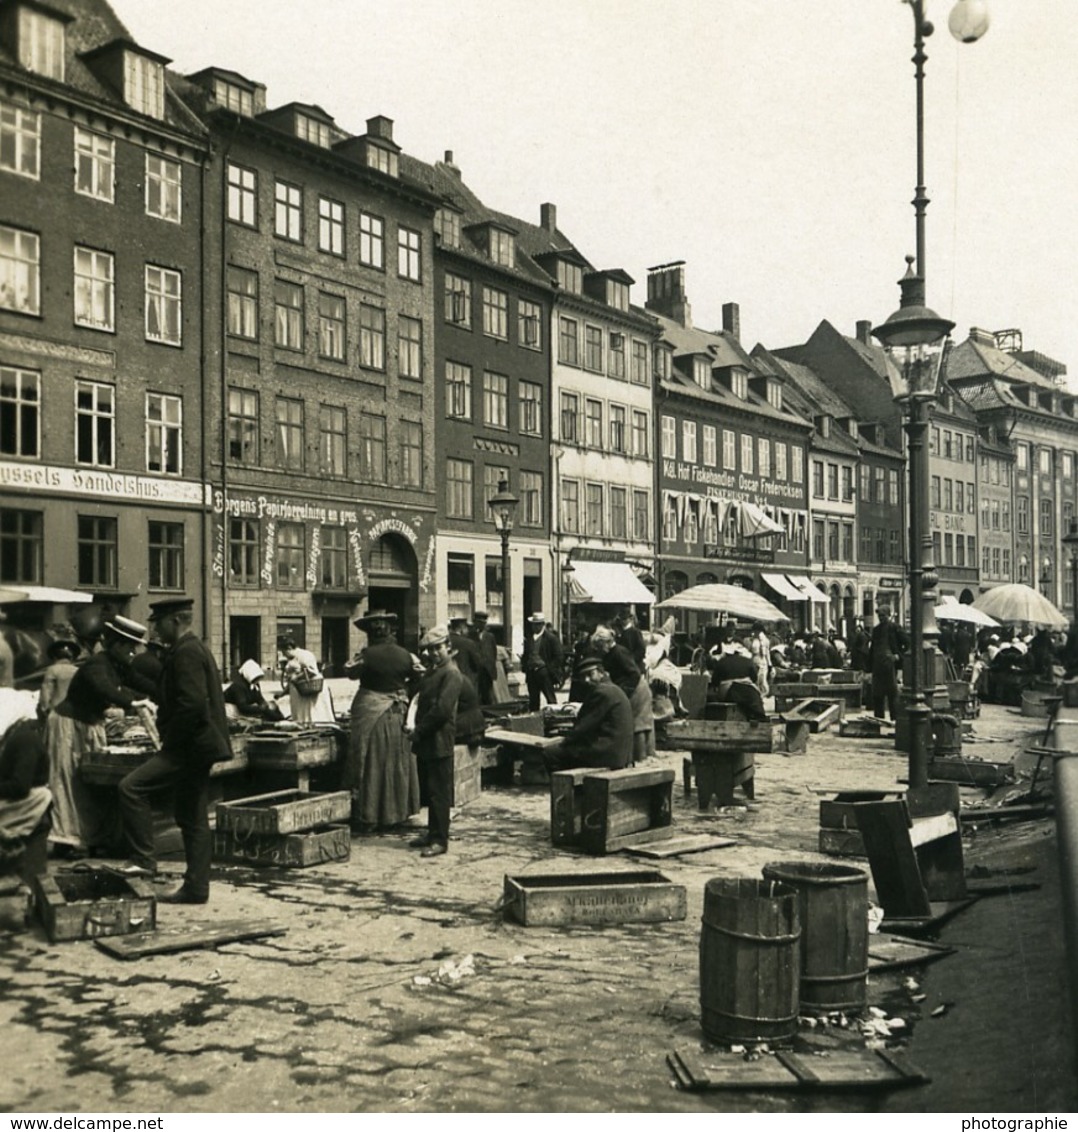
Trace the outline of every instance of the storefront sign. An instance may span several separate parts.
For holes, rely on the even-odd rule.
[[[15,334],[1,333],[0,338],[0,346],[9,352],[15,351],[88,365],[93,365],[112,368],[115,366],[115,352],[75,346]]]
[[[805,495],[805,485],[698,466],[664,457],[662,464],[662,475],[669,479],[688,482],[708,495],[735,500],[754,500],[767,499],[804,501]]]
[[[172,504],[201,508],[209,503],[209,490],[197,481],[163,478],[93,469],[77,469],[50,465],[15,463],[0,461],[0,488],[25,489],[40,492],[102,497],[115,501]]]
[[[756,547],[736,547],[713,546],[705,548],[704,554],[707,559],[718,560],[752,562],[771,563],[775,562],[775,551]]]
[[[905,583],[903,579],[891,577],[880,577],[878,584],[878,588],[883,589],[902,589]]]
[[[930,511],[930,524],[932,528],[963,533],[967,531],[966,522],[966,516],[942,512]]]

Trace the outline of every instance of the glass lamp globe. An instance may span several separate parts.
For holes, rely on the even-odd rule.
[[[958,0],[949,15],[948,26],[953,37],[961,43],[971,43],[980,39],[988,30],[990,23],[989,11],[985,0]]]

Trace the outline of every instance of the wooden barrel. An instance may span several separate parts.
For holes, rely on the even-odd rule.
[[[706,883],[700,945],[700,996],[702,1029],[710,1039],[723,1043],[769,1041],[792,1037],[797,1029],[800,968],[800,934],[797,890],[768,880],[714,878]]]
[[[852,866],[809,862],[776,862],[763,867],[763,877],[790,887],[798,893],[801,931],[800,1005],[803,1013],[824,1013],[837,1010],[860,1010],[865,1008],[868,958],[867,897],[868,874],[863,870]]]

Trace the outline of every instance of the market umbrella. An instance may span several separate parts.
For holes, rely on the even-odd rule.
[[[1069,623],[1068,618],[1058,610],[1054,604],[1037,591],[1022,583],[1010,583],[994,587],[979,596],[973,603],[974,607],[1004,623],[1014,624],[1025,623],[1035,626],[1050,628],[1066,628]]]
[[[937,620],[948,620],[965,622],[974,625],[985,627],[999,627],[999,622],[973,605],[961,603],[953,599],[945,599],[942,603],[934,607],[934,613]]]
[[[785,614],[765,598],[753,591],[734,585],[714,583],[690,587],[656,604],[654,609],[672,609],[676,608],[726,614],[744,619],[770,623],[788,619]]]

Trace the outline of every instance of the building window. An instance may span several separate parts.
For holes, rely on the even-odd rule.
[[[446,362],[446,416],[452,418],[470,420],[472,415],[471,382],[471,370],[469,366],[453,362]]]
[[[823,562],[825,558],[825,524],[823,520],[813,519],[813,558],[818,561]]]
[[[275,198],[274,229],[275,235],[293,242],[302,242],[303,237],[302,196],[302,188],[277,180],[275,184]]]
[[[736,471],[736,435],[733,430],[723,429],[722,433],[723,451],[723,469],[730,471]]]
[[[386,483],[386,417],[368,413],[362,413],[360,419],[359,454],[359,478],[366,481],[382,483]]]
[[[326,293],[320,291],[318,301],[319,323],[319,355],[329,359],[343,361],[346,355],[346,303],[343,297]]]
[[[515,267],[515,242],[513,236],[508,232],[492,227],[488,227],[488,253],[490,258],[494,263],[508,267]]]
[[[493,516],[488,503],[500,489],[501,482],[509,483],[510,475],[510,468],[488,464],[484,468],[484,505],[482,511],[482,518],[485,522],[493,523]]]
[[[621,487],[610,486],[610,528],[609,533],[611,537],[624,539],[628,537],[628,489]]]
[[[227,217],[230,221],[254,228],[257,224],[257,172],[229,162],[227,166]]]
[[[322,588],[332,590],[345,590],[348,584],[347,530],[343,527],[337,526],[321,526],[320,577]]]
[[[1015,500],[1016,509],[1015,514],[1015,529],[1018,534],[1025,535],[1029,533],[1029,498],[1026,496],[1017,496]]]
[[[43,512],[27,511],[5,506],[0,512],[0,582],[37,584],[41,582],[44,544]]]
[[[1011,513],[1009,500],[1003,500],[1001,506],[1001,529],[1005,532],[1010,532],[1011,528]]]
[[[561,316],[559,316],[559,361],[565,364],[576,366],[579,361],[578,325],[576,320]]]
[[[471,304],[471,280],[446,272],[444,299],[445,303],[444,320],[460,327],[470,329],[472,324]]]
[[[900,544],[901,534],[899,530],[892,528],[889,532],[889,561],[892,563],[901,563],[902,559],[901,548]]]
[[[950,511],[954,510],[954,496],[953,483],[950,478],[943,479],[943,493],[941,505],[943,510]]]
[[[446,583],[449,617],[457,616],[470,619],[474,604],[474,559],[472,555],[459,555],[449,554],[446,563]],[[500,560],[494,559],[494,566],[488,558],[486,568],[486,583],[488,608],[492,615],[496,606],[501,617],[502,602],[500,572]]]
[[[259,568],[260,553],[259,524],[258,520],[242,519],[231,519],[229,523],[229,580],[231,585],[247,587],[257,587],[260,581]]]
[[[585,493],[585,534],[591,536],[602,536],[604,532],[604,493],[602,484],[587,483]]]
[[[852,523],[844,522],[842,525],[842,560],[848,563],[854,562],[854,527]]]
[[[341,202],[320,196],[318,208],[319,217],[318,240],[319,250],[341,257],[345,256],[345,208]]]
[[[675,503],[672,497],[668,497],[664,500],[662,515],[662,537],[665,542],[671,542],[676,541],[678,532],[677,511]]]
[[[930,499],[930,507],[938,510],[941,506],[941,476],[935,475],[930,478],[930,487],[929,491]]]
[[[359,259],[361,264],[380,270],[384,270],[384,221],[380,218],[365,212],[360,212],[360,242]]]
[[[560,437],[564,442],[576,444],[580,443],[581,438],[579,416],[579,396],[575,393],[562,391],[560,409]]]
[[[541,323],[541,317],[542,309],[539,304],[526,300],[520,299],[517,304],[518,320],[518,344],[529,349],[540,350],[542,346]]]
[[[1039,527],[1040,535],[1044,537],[1051,537],[1053,534],[1053,509],[1054,503],[1052,499],[1042,497],[1039,502],[1039,514],[1040,518]]]
[[[594,372],[603,372],[603,333],[601,329],[595,326],[585,325],[584,332],[584,364],[585,368]]]
[[[423,482],[423,429],[421,423],[410,421],[401,421],[399,427],[400,472],[402,486],[411,487],[421,487]]]
[[[831,500],[839,500],[839,469],[837,464],[833,463],[827,463],[827,498]]]
[[[570,479],[563,479],[561,483],[562,517],[562,528],[565,533],[580,533],[580,486],[578,481]]]
[[[888,503],[896,507],[899,502],[899,480],[898,469],[888,469],[887,475],[888,479]],[[969,487],[969,497],[971,504],[970,509],[972,512],[973,486],[972,483]]]
[[[677,456],[676,421],[672,416],[663,415],[661,419],[661,454],[664,459],[676,460]]]
[[[258,393],[233,387],[229,392],[228,404],[229,408],[228,433],[229,437],[229,456],[232,461],[253,466],[259,462],[259,400]]]
[[[508,296],[505,292],[485,286],[482,289],[482,306],[483,334],[502,340],[508,340]]]
[[[588,397],[585,401],[585,443],[587,447],[602,450],[603,446],[603,402]]]
[[[616,453],[623,454],[627,452],[626,410],[624,406],[611,404],[609,412],[610,451]]]
[[[277,459],[280,467],[292,470],[304,470],[304,407],[302,401],[290,398],[277,397],[276,402],[276,419]]]
[[[650,537],[650,503],[648,491],[633,490],[633,530],[632,537],[637,541],[648,541]]]
[[[303,589],[305,584],[305,529],[303,523],[280,522],[277,532],[276,559],[276,587],[283,589]]]
[[[632,350],[630,379],[633,383],[646,385],[648,381],[648,346],[646,342],[634,339],[632,343]]]
[[[275,343],[278,347],[301,351],[304,347],[304,294],[302,286],[278,278],[274,283],[275,327]]]
[[[841,466],[841,499],[846,502],[852,501],[854,496],[853,471],[852,466],[846,465]]]
[[[78,515],[77,520],[77,572],[79,585],[96,588],[115,588],[117,577],[117,523],[115,518]]]
[[[469,460],[449,459],[446,466],[447,471],[446,490],[446,515],[451,518],[472,519],[474,514],[473,495],[473,465]]]
[[[220,78],[215,78],[213,98],[218,104],[242,116],[251,117],[254,112],[254,101],[252,92],[237,85]]]
[[[319,411],[319,442],[320,466],[323,474],[334,476],[344,476],[346,472],[347,434],[347,414],[344,408],[322,404]]]
[[[542,404],[544,388],[538,384],[521,380],[518,387],[519,417],[519,432],[534,435],[541,435],[543,424]]]
[[[164,69],[161,63],[131,51],[126,51],[124,55],[124,92],[125,102],[138,112],[157,119],[164,119]]]
[[[147,153],[145,159],[145,214],[180,224],[182,217],[182,168],[180,163]]]
[[[398,318],[398,368],[400,377],[418,380],[422,379],[422,324],[421,320],[400,314]]]
[[[182,401],[180,397],[155,393],[146,393],[146,467],[149,472],[171,475],[182,475]]]
[[[18,6],[18,62],[32,72],[63,82],[65,75],[65,31],[63,22],[44,12],[36,11],[28,6]]]
[[[757,443],[758,473],[761,477],[770,478],[771,474],[771,442],[767,439],[759,438]],[[851,484],[850,494],[847,498],[852,498],[852,486]],[[844,469],[848,475],[851,471],[850,468]]]
[[[661,344],[655,344],[653,351],[653,367],[655,376],[663,380],[670,380],[672,373],[672,350]]]
[[[1073,478],[1074,470],[1074,454],[1071,452],[1063,452],[1061,459],[1061,466],[1062,476],[1068,480]]]
[[[784,483],[787,479],[787,444],[780,442],[776,442],[774,448],[775,478],[779,481]]]
[[[682,534],[683,540],[687,546],[692,546],[698,542],[700,537],[698,504],[690,498],[687,502],[684,513],[684,524]]]
[[[637,456],[648,457],[650,453],[650,435],[648,415],[645,410],[632,410],[632,453]]]
[[[75,459],[78,464],[99,467],[113,467],[115,460],[115,391],[112,386],[84,381],[76,381],[75,390],[76,429],[75,434]]]
[[[746,371],[734,368],[730,372],[730,389],[734,396],[742,400],[747,399],[748,393],[748,376]]]
[[[182,591],[184,587],[184,525],[179,523],[148,521],[148,584],[151,589],[158,589]]]
[[[398,227],[398,275],[406,279],[417,282],[421,282],[421,233],[402,227]]]
[[[434,230],[443,247],[456,248],[460,246],[461,236],[461,215],[452,209],[442,207],[437,210],[434,221]]]
[[[1038,455],[1039,471],[1041,475],[1047,476],[1052,474],[1052,450],[1043,447],[1039,449]]]
[[[529,471],[521,471],[519,480],[520,504],[520,524],[525,527],[540,527],[543,523],[542,503],[543,497],[543,475],[537,472]]]
[[[325,122],[306,114],[296,113],[294,121],[295,134],[299,139],[304,140],[324,148],[329,148],[332,141],[329,125]]]
[[[385,311],[363,303],[360,308],[360,365],[366,368],[385,370]]]
[[[0,170],[39,180],[40,170],[41,115],[5,101],[0,101]]]
[[[258,339],[258,272],[230,266],[227,269],[227,309],[228,331],[230,335],[254,341]]]
[[[35,459],[40,456],[41,388],[41,376],[39,372],[0,366],[0,455]]]
[[[110,203],[114,200],[115,144],[112,139],[76,127],[74,134],[75,168],[75,192]]]
[[[965,567],[965,541],[962,535],[958,535],[955,540],[955,565],[961,567]]]
[[[754,461],[753,460],[754,452],[753,437],[747,434],[742,434],[741,439],[741,473],[748,475],[753,474]]]
[[[181,345],[182,327],[182,278],[179,272],[151,265],[145,265],[145,333],[147,340],[173,345]]]
[[[792,482],[800,484],[803,480],[804,476],[804,451],[799,445],[792,445],[790,449],[791,461],[791,474],[790,478]]]
[[[74,320],[76,324],[110,332],[114,329],[114,256],[109,253],[76,246],[74,253]]]
[[[825,497],[824,485],[824,463],[820,460],[812,460],[813,486],[813,498],[821,499]]]
[[[1018,470],[1024,472],[1029,471],[1030,457],[1030,452],[1029,445],[1025,443],[1018,443],[1016,447],[1016,461]]]
[[[618,332],[612,332],[609,336],[609,376],[617,379],[624,380],[626,376],[626,365],[625,334]]]
[[[687,463],[697,464],[697,426],[695,421],[682,420],[682,460]]]
[[[710,389],[711,385],[711,363],[709,358],[695,357],[692,360],[692,377],[695,384],[701,388],[706,389]]]
[[[564,290],[573,294],[581,294],[583,284],[583,272],[581,266],[560,259],[557,263],[557,277],[559,286]]]
[[[963,482],[956,479],[954,489],[954,502],[955,510],[959,513],[964,512],[965,495]]]

